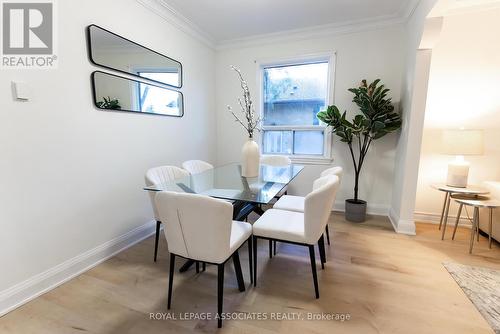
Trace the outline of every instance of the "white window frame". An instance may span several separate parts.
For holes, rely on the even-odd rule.
[[[263,118],[264,110],[264,72],[264,68],[278,66],[285,66],[309,64],[320,62],[328,62],[327,93],[326,102],[327,106],[334,104],[334,80],[336,60],[336,52],[333,51],[299,56],[268,60],[262,60],[256,61],[258,68],[258,82],[260,86],[259,91],[259,99],[260,113]],[[329,164],[333,161],[332,152],[332,136],[331,132],[325,124],[321,125],[301,126],[268,126],[262,125],[262,131],[270,131],[274,130],[279,131],[309,130],[324,131],[323,155],[308,155],[282,154],[289,157],[293,163],[314,164]],[[263,141],[264,136],[262,133],[259,141],[261,149],[261,154],[266,155],[262,152],[264,145]]]

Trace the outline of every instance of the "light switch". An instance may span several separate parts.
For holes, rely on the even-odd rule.
[[[12,82],[12,83],[14,90],[14,96],[16,100],[27,101],[32,97],[32,90],[30,86],[27,83],[23,82]]]

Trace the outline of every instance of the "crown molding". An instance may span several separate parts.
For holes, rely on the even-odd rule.
[[[390,26],[404,23],[407,19],[396,17],[387,17],[382,19],[361,20],[330,24],[298,29],[288,30],[272,33],[257,35],[236,39],[227,40],[217,43],[216,48],[218,50],[249,47],[261,45],[272,44],[279,42],[285,42],[324,37],[325,36],[348,34],[378,29]]]
[[[391,15],[386,15],[368,19],[346,21],[339,23],[334,23],[298,29],[281,31],[273,33],[263,34],[235,39],[221,41],[216,44],[216,49],[219,50],[234,48],[242,48],[275,43],[280,42],[294,41],[327,36],[348,34],[380,29],[396,25],[406,24],[414,12],[421,0],[410,0],[407,5],[403,4],[397,12]]]
[[[410,21],[409,20],[413,15],[418,7],[420,3],[420,0],[411,0],[408,4],[407,6],[403,6],[400,12],[403,17],[406,18],[406,22]]]
[[[234,48],[240,48],[271,44],[279,42],[295,41],[334,35],[340,35],[367,31],[381,29],[391,26],[405,24],[413,14],[420,1],[421,0],[412,0],[405,4],[394,14],[359,20],[354,20],[315,26],[305,28],[288,30],[271,33],[256,35],[235,39],[219,41],[204,31],[196,24],[180,13],[168,4],[166,0],[136,0],[137,2],[158,15],[177,28],[200,41],[212,49],[220,50]]]
[[[159,16],[175,27],[201,42],[210,48],[215,50],[216,43],[212,36],[206,33],[194,23],[174,9],[164,0],[135,0],[140,4],[146,8]]]

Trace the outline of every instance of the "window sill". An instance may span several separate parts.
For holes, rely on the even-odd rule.
[[[334,160],[333,158],[327,157],[297,157],[289,156],[290,160],[295,164],[312,165],[331,165]]]

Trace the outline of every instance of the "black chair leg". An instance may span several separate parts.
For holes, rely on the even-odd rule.
[[[235,252],[232,257],[233,259],[233,263],[235,268],[235,272],[237,280],[239,291],[241,292],[245,291],[245,286],[242,272],[241,267],[238,251],[235,251]]]
[[[206,264],[204,261],[202,264],[202,271],[205,271],[206,269]]]
[[[170,266],[169,277],[168,296],[168,303],[167,308],[170,309],[171,305],[172,290],[173,282],[174,271],[175,263],[175,254],[171,253],[170,256]]]
[[[154,262],[158,261],[157,260],[157,255],[159,239],[160,229],[161,223],[160,221],[156,221],[156,228],[155,241],[154,258]]]
[[[273,243],[274,253],[274,255],[276,255],[277,243],[275,240]]]
[[[252,246],[253,242],[252,237],[250,237],[247,242],[248,242],[248,250],[249,264],[250,282],[253,283],[253,258],[252,260],[253,253]]]
[[[315,254],[314,245],[309,245],[309,250],[311,265],[312,272],[313,276],[313,280],[314,284],[315,292],[316,299],[319,299],[319,293],[318,282],[317,278],[316,265]]]
[[[320,256],[322,269],[324,269],[324,263],[326,263],[326,258],[324,241],[324,237],[322,234],[320,238],[318,241],[318,245]]]
[[[329,228],[328,225],[326,225],[326,230],[327,242],[329,246],[330,244]]]
[[[252,235],[253,243],[253,281],[254,287],[256,287],[257,277],[257,237],[253,236]]]
[[[271,240],[269,240],[269,258],[272,258],[273,256],[273,241]]]
[[[220,264],[218,264],[218,285],[217,289],[218,307],[218,328],[222,328],[222,320],[221,315],[222,317],[223,303],[223,297],[224,277],[224,263]]]
[[[200,267],[199,268],[199,263],[200,262],[196,261],[196,273],[199,273]]]

